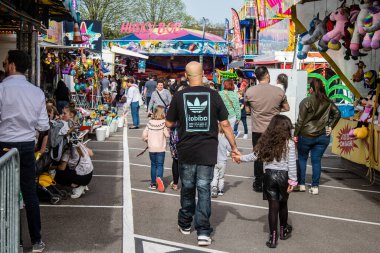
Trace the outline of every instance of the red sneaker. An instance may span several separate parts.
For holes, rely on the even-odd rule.
[[[165,187],[163,181],[160,177],[157,177],[156,180],[157,187],[158,191],[163,192],[165,192]]]

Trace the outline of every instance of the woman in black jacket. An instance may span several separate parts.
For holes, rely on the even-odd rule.
[[[295,135],[295,141],[298,141],[298,157],[300,170],[298,184],[299,182],[298,191],[305,191],[305,187],[306,167],[309,154],[311,154],[312,174],[312,183],[310,191],[314,195],[319,193],[319,185],[321,170],[321,159],[330,142],[330,135],[332,130],[336,125],[340,118],[340,111],[332,101],[327,97],[325,89],[320,79],[312,79],[310,85],[310,96],[304,99],[299,106],[299,116],[295,128],[294,137]]]

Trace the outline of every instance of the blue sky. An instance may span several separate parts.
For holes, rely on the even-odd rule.
[[[182,0],[186,5],[187,12],[198,20],[204,17],[209,19],[213,23],[224,23],[225,18],[231,19],[231,8],[235,8],[237,11],[243,4],[245,0]]]

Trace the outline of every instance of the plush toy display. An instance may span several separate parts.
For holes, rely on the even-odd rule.
[[[323,36],[322,39],[325,43],[328,43],[328,48],[334,50],[339,50],[341,47],[341,43],[339,42],[343,37],[345,34],[345,28],[347,24],[349,21],[349,9],[344,6],[344,2],[341,7],[340,7],[334,12],[330,14],[330,20],[334,22],[335,21],[336,23],[334,29]]]
[[[370,70],[364,73],[364,83],[363,83],[365,88],[374,89],[376,84],[377,74],[375,70]]]
[[[331,29],[328,28],[332,26],[332,21],[330,21],[330,14],[326,16],[324,20],[323,21],[319,19],[319,12],[313,19],[310,23],[310,28],[308,32],[309,36],[306,35],[302,37],[302,39],[300,43],[304,46],[309,46],[305,49],[306,48],[302,48],[302,55],[307,54],[310,49],[310,44],[311,45],[317,41],[319,40],[318,47],[319,51],[324,52],[328,50],[327,44],[323,42],[324,41],[320,39]]]
[[[371,49],[378,49],[380,46],[380,2],[378,1],[374,1],[372,7],[369,7],[369,13],[372,15],[368,16],[367,15],[368,20],[368,24],[363,28],[365,32],[367,32],[363,40],[363,48],[368,50]]]
[[[361,46],[361,35],[363,36],[365,35],[364,26],[364,20],[369,14],[369,7],[372,6],[372,1],[368,0],[365,0],[360,3],[360,11],[357,17],[355,24],[354,30],[352,35],[350,47],[352,56],[358,56],[359,54],[359,50]]]

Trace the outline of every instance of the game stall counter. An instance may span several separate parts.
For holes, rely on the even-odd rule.
[[[348,161],[352,162],[352,166],[363,165],[368,168],[368,175],[371,182],[375,182],[375,174],[380,172],[379,160],[380,150],[380,124],[378,115],[380,114],[379,102],[380,80],[379,76],[380,72],[380,1],[365,0],[361,1],[322,0],[320,1],[310,1],[292,6],[292,19],[295,23],[300,36],[297,51],[307,55],[312,48],[316,48],[328,62],[343,82],[355,96],[355,101],[350,105],[341,108],[342,118],[333,132],[333,152]]]

